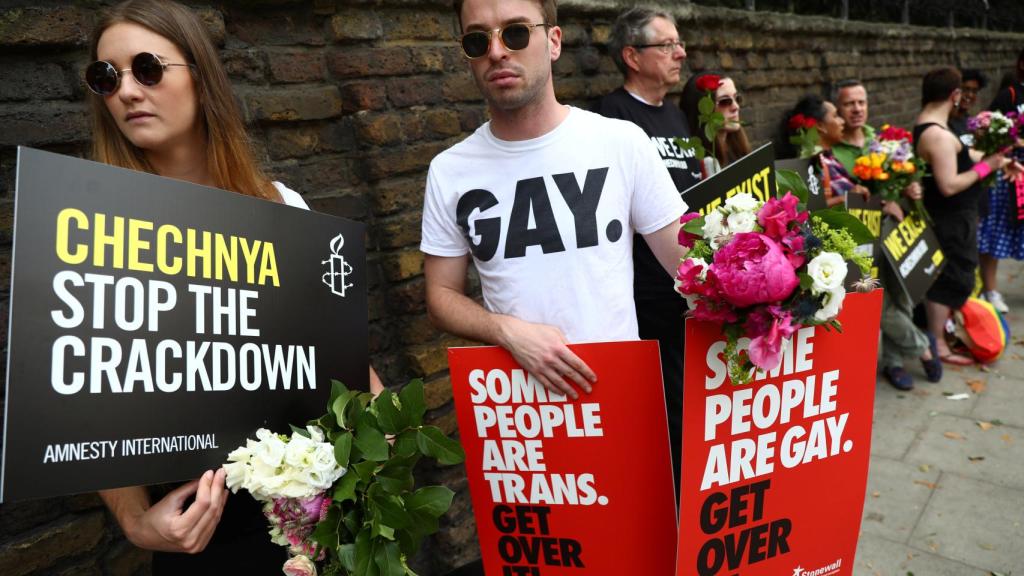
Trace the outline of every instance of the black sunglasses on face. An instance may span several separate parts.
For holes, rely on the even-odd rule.
[[[460,41],[465,56],[470,59],[475,59],[486,55],[489,50],[492,36],[496,33],[505,49],[512,52],[524,49],[528,46],[533,29],[537,27],[547,27],[546,23],[533,24],[523,23],[512,23],[501,28],[484,31],[472,31],[464,34]]]
[[[97,61],[87,66],[85,74],[86,84],[91,91],[102,96],[107,96],[115,93],[118,89],[122,75],[129,70],[135,81],[142,86],[155,86],[161,81],[166,68],[172,66],[195,67],[191,64],[164,63],[157,55],[146,52],[140,52],[132,60],[130,69],[117,70],[111,63],[104,61]]]
[[[742,106],[743,102],[743,98],[741,94],[737,94],[733,97],[723,97],[717,100],[716,104],[721,107],[731,107],[735,101],[736,106]]]

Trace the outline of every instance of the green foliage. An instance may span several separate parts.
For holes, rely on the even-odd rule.
[[[704,131],[704,135],[708,141],[712,143],[712,156],[716,156],[716,137],[718,133],[725,125],[725,119],[722,113],[715,111],[715,106],[714,93],[709,91],[698,101],[698,120]]]
[[[820,153],[823,149],[820,144],[820,138],[817,128],[813,127],[799,130],[796,135],[790,137],[789,142],[799,149],[799,158],[810,158]]]
[[[696,157],[701,160],[705,157],[706,153],[703,143],[698,137],[682,138],[677,138],[674,139],[675,144],[682,150],[693,150]]]
[[[810,220],[812,233],[822,241],[822,246],[812,254],[808,254],[808,261],[822,251],[826,251],[838,253],[846,260],[854,262],[863,274],[868,274],[872,266],[872,259],[854,252],[858,245],[872,242],[874,238],[863,224],[857,218],[842,210],[831,209],[819,210],[811,214]],[[855,236],[846,225],[858,231]]]
[[[786,192],[790,192],[799,199],[800,203],[806,205],[809,194],[808,190],[804,181],[797,172],[790,170],[783,169],[776,171],[777,191],[777,197],[782,198]]]
[[[438,520],[450,507],[454,493],[444,486],[429,486],[415,489],[414,467],[425,456],[436,459],[442,466],[461,463],[465,456],[462,446],[434,426],[423,426],[423,418],[426,411],[422,381],[414,380],[397,394],[385,390],[376,399],[369,394],[349,390],[339,382],[333,382],[327,413],[309,423],[321,427],[333,444],[336,460],[348,470],[334,485],[331,504],[325,518],[317,526],[311,538],[327,553],[320,573],[330,576],[415,576],[405,562],[415,552],[424,538],[438,530]]]

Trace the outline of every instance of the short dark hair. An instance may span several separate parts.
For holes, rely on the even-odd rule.
[[[965,83],[968,81],[974,81],[978,83],[979,90],[985,88],[988,84],[988,79],[982,71],[978,69],[969,68],[961,70],[961,83]]]
[[[628,70],[622,56],[622,51],[625,47],[640,44],[646,44],[651,41],[647,27],[656,18],[662,18],[670,22],[675,26],[675,18],[667,12],[638,6],[628,9],[620,14],[614,23],[608,44],[609,55],[621,73],[625,75]]]
[[[936,102],[940,102],[947,99],[954,91],[960,88],[962,82],[960,73],[956,68],[950,67],[943,67],[928,72],[924,77],[922,83],[922,97],[921,102],[923,106]]]
[[[836,82],[832,91],[832,97],[833,101],[838,101],[839,94],[840,90],[857,86],[864,87],[862,80],[850,78],[852,79],[846,79]]]
[[[557,26],[557,0],[534,0],[541,7],[544,23],[550,26]],[[465,0],[453,0],[453,7],[459,23],[460,31],[462,27],[461,12]]]

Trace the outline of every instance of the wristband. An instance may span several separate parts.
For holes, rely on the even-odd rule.
[[[993,170],[990,165],[985,162],[978,162],[972,166],[971,170],[975,172],[979,176],[979,181],[984,179],[991,174]]]

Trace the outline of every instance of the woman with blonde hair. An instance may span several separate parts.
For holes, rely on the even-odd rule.
[[[100,162],[218,188],[300,208],[308,208],[299,194],[280,183],[271,181],[257,164],[225,70],[201,21],[191,10],[169,0],[130,0],[107,10],[94,30],[90,46],[92,63],[85,70],[93,122],[93,158]],[[132,544],[154,552],[153,574],[278,574],[287,551],[271,542],[259,504],[246,493],[228,497],[223,469],[206,471],[202,477],[170,490],[154,503],[147,488],[138,486],[101,491],[100,495]],[[370,367],[372,389],[381,390],[381,383]]]

